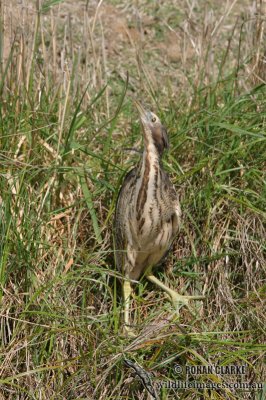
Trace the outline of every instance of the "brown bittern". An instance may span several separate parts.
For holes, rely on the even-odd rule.
[[[129,327],[129,314],[131,290],[130,280],[137,281],[144,273],[148,280],[157,285],[169,295],[174,305],[178,310],[182,304],[188,305],[190,299],[202,299],[202,296],[183,296],[166,286],[152,274],[152,268],[160,262],[169,249],[179,228],[181,211],[176,191],[161,163],[162,154],[168,146],[168,139],[166,129],[162,124],[159,118],[152,111],[146,111],[140,103],[136,102],[143,130],[144,150],[138,165],[127,174],[124,180],[117,199],[114,223],[114,228],[116,263],[123,276],[124,317],[125,327]]]

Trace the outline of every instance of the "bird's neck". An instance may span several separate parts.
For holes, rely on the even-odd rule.
[[[155,146],[153,145],[149,145],[145,147],[140,165],[140,176],[137,193],[137,200],[136,205],[137,219],[140,220],[152,205],[156,196],[158,186],[159,186],[161,181],[160,166],[160,156]]]
[[[145,147],[142,158],[142,168],[144,168],[146,164],[146,160],[148,159],[152,166],[160,165],[161,161],[161,155],[158,150],[156,146],[152,143]]]

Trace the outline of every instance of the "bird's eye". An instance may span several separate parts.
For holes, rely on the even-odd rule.
[[[156,122],[156,117],[152,117],[151,121],[154,123]]]

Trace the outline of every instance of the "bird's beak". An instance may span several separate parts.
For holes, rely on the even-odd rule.
[[[135,100],[134,102],[139,113],[141,120],[143,123],[147,123],[149,120],[149,111],[146,111],[140,102],[139,102]]]

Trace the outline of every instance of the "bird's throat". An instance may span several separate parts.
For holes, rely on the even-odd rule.
[[[141,162],[140,175],[138,185],[136,207],[136,215],[137,221],[142,221],[143,225],[146,218],[152,208],[156,202],[156,195],[158,187],[160,183],[160,158],[158,153],[154,145],[150,145],[145,148]]]

